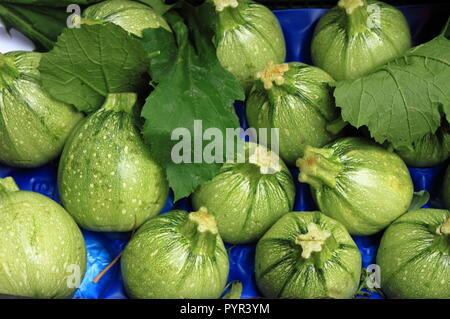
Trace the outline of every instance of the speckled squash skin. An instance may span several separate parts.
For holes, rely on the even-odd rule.
[[[443,187],[443,192],[442,192],[444,204],[447,209],[450,209],[450,165],[449,165],[444,176]]]
[[[398,219],[384,232],[377,256],[377,262],[381,270],[381,288],[388,297],[395,298],[430,298],[434,299],[439,298],[448,299],[450,296],[450,211],[434,209],[421,209],[409,212]]]
[[[355,79],[370,72],[389,61],[404,54],[411,46],[411,37],[408,24],[402,13],[394,7],[383,2],[370,0],[340,0],[337,6],[327,11],[316,26],[312,42],[312,57],[314,64],[328,72],[336,80]]]
[[[450,156],[450,127],[447,122],[446,125],[438,129],[435,134],[428,134],[413,144],[411,148],[404,148],[396,150],[399,156],[404,160],[407,165],[414,167],[419,167],[424,168],[436,166],[446,161]]]
[[[233,244],[241,244],[255,242],[282,216],[293,209],[295,194],[295,187],[290,172],[280,158],[271,152],[273,157],[279,161],[279,171],[265,175],[258,164],[249,162],[249,152],[246,152],[246,160],[242,163],[225,163],[214,178],[200,186],[194,193],[192,197],[193,208],[198,209],[203,206],[207,208],[209,212],[215,216],[221,236],[225,242]],[[246,143],[247,151],[249,145],[254,143]]]
[[[265,88],[262,81],[256,81],[246,102],[246,114],[250,126],[256,128],[279,128],[279,148],[282,159],[290,166],[294,166],[297,159],[303,155],[303,150],[306,145],[321,147],[335,139],[336,135],[327,130],[327,126],[338,117],[331,90],[327,83],[335,81],[327,73],[318,68],[301,63],[293,62],[287,64],[289,69],[283,74],[283,84],[275,84],[269,89]]]
[[[212,299],[219,298],[225,288],[228,276],[229,267],[228,256],[221,238],[217,232],[217,227],[213,225],[216,231],[211,232],[210,226],[201,225],[190,219],[191,214],[184,211],[176,210],[158,216],[149,220],[141,227],[128,244],[121,260],[122,275],[126,289],[130,297],[144,299],[179,299],[183,298],[194,299]]]
[[[110,22],[120,26],[125,30],[141,38],[143,30],[149,28],[157,28],[161,27],[169,31],[172,31],[164,18],[158,14],[150,7],[141,3],[127,0],[107,0],[91,6],[84,10],[82,15],[83,19],[88,20],[95,21]]]
[[[314,199],[321,212],[341,222],[352,235],[370,235],[379,232],[407,211],[413,196],[413,185],[408,169],[399,156],[386,150],[379,145],[358,137],[350,137],[340,139],[321,149],[305,148],[305,156],[296,163],[300,169],[299,180],[310,184]]]
[[[71,106],[52,99],[48,93],[41,87],[40,76],[38,69],[41,54],[32,52],[10,52],[0,56],[0,162],[10,166],[19,167],[37,167],[43,165],[57,157],[61,152],[67,138],[74,126],[84,117],[78,112]]]
[[[69,298],[74,294],[77,288],[73,286],[77,280],[81,284],[86,268],[86,252],[84,240],[78,227],[69,214],[59,205],[50,199],[34,192],[20,191],[11,179],[0,179],[0,294],[5,294],[38,298]]]
[[[282,217],[259,241],[256,248],[256,282],[263,295],[269,298],[321,298],[325,297],[338,298],[351,298],[356,292],[359,285],[361,270],[361,255],[356,245],[342,224],[318,212],[290,212]],[[321,232],[327,232],[329,236],[321,245],[320,250],[312,251],[309,257],[304,256],[304,246],[299,245],[298,237],[311,232],[311,223],[315,224]],[[315,238],[318,239],[317,232]]]
[[[63,204],[79,225],[87,229],[97,231],[129,231],[137,228],[149,218],[158,214],[162,208],[168,196],[168,187],[163,170],[160,166],[152,157],[148,148],[144,143],[136,124],[131,108],[136,100],[135,94],[116,94],[109,97],[102,108],[91,115],[76,128],[67,143],[60,161],[58,176],[59,191]],[[132,99],[127,102],[127,96]]]
[[[238,6],[234,8],[230,6],[226,7],[221,11],[217,12],[218,18],[215,37],[215,41],[217,49],[217,56],[222,66],[238,78],[241,82],[246,90],[249,91],[253,82],[255,74],[263,69],[270,60],[276,64],[284,62],[286,54],[285,40],[279,23],[276,17],[269,9],[262,5],[248,0],[237,0]],[[223,2],[222,0],[216,2]]]

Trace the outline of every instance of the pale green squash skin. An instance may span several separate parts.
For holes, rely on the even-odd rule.
[[[303,156],[303,150],[306,145],[321,147],[335,139],[336,135],[326,130],[327,126],[338,117],[331,91],[327,83],[335,81],[327,73],[318,68],[301,63],[293,62],[288,63],[289,69],[284,75],[284,83],[280,85],[275,85],[270,89],[265,89],[261,81],[256,81],[246,102],[246,114],[250,126],[256,128],[279,128],[279,148],[282,159],[290,166],[294,166],[297,158]]]
[[[215,216],[221,236],[226,243],[241,244],[255,242],[282,216],[293,209],[295,197],[295,187],[290,173],[280,158],[281,170],[273,174],[262,174],[258,166],[249,162],[247,157],[245,163],[225,163],[221,168],[218,174],[211,180],[201,185],[192,196],[193,208],[197,210],[203,206],[207,208],[209,212]]]
[[[19,167],[37,167],[45,164],[57,157],[61,152],[67,138],[74,126],[84,117],[70,105],[54,100],[41,86],[38,66],[42,54],[31,52],[12,52],[0,56],[0,162],[10,166]]]
[[[68,288],[68,282],[72,283],[71,276],[75,275],[73,267],[79,267],[80,284],[83,278],[86,268],[86,252],[84,240],[78,227],[69,214],[59,205],[45,196],[32,192],[13,190],[6,191],[0,186],[0,294],[5,294],[38,298],[70,298],[75,292],[77,288]]]
[[[450,210],[421,209],[409,212],[394,222],[384,233],[377,255],[377,262],[381,270],[381,288],[388,297],[395,298],[442,298],[446,299],[450,298],[450,236],[448,230],[450,223]],[[436,229],[443,224],[447,219],[447,235],[437,233]]]
[[[414,167],[420,167],[424,168],[436,166],[446,161],[450,156],[450,131],[448,123],[446,126],[439,128],[435,134],[428,134],[413,144],[411,148],[398,149],[396,150],[400,157],[404,160],[407,165]]]
[[[228,276],[229,267],[228,256],[223,243],[219,235],[208,238],[198,239],[200,245],[210,245],[213,251],[206,253],[197,253],[193,251],[193,239],[186,236],[182,233],[181,229],[187,222],[189,214],[185,211],[175,210],[156,217],[148,221],[141,227],[128,244],[121,259],[122,274],[127,292],[132,298],[151,299],[178,299],[182,298],[197,299],[219,298],[225,288]]]
[[[67,143],[60,161],[58,176],[59,191],[63,204],[79,225],[87,229],[97,231],[130,231],[138,227],[149,218],[157,215],[163,207],[168,195],[168,185],[163,171],[159,164],[153,159],[148,148],[144,143],[132,114],[125,111],[106,109],[107,101],[104,107],[91,115],[76,128]]]
[[[321,212],[341,222],[352,235],[370,235],[379,232],[407,211],[413,196],[413,184],[408,169],[399,156],[384,149],[380,146],[365,139],[354,137],[340,139],[321,149],[306,150],[304,160],[309,153],[315,158],[310,159],[300,165],[300,181],[310,183],[314,199]],[[331,158],[325,159],[316,153],[325,151],[333,154]],[[317,168],[316,172],[309,173],[305,170]],[[335,185],[327,184],[327,178],[329,183],[335,183]],[[323,165],[319,162],[323,160]]]
[[[449,166],[446,171],[444,178],[443,187],[443,198],[445,206],[448,209],[450,209],[450,166]]]
[[[269,298],[319,298],[323,297],[342,298],[351,298],[356,292],[359,285],[362,264],[360,252],[343,225],[319,212],[290,212],[282,217],[259,241],[256,248],[256,282],[263,295]],[[296,236],[307,233],[307,227],[308,223],[314,223],[331,233],[333,238],[326,240],[324,245],[330,250],[327,257],[323,252],[327,248],[323,248],[321,252],[313,252],[310,258],[306,259],[301,256],[303,248],[295,243]]]
[[[88,21],[92,21],[111,22],[121,27],[125,30],[139,37],[143,37],[142,30],[149,28],[157,28],[161,27],[169,31],[172,31],[164,18],[158,14],[150,7],[141,3],[127,0],[109,0],[96,4],[92,5],[83,11],[82,17]]]
[[[312,45],[312,57],[314,64],[328,72],[336,80],[354,79],[369,73],[390,60],[403,55],[411,46],[411,37],[408,24],[402,13],[397,9],[383,2],[370,0],[363,0],[364,6],[356,9],[351,15],[347,15],[346,10],[338,6],[331,9],[320,19],[313,36]],[[379,20],[381,27],[373,26],[376,22],[377,10],[379,10]]]
[[[276,64],[284,62],[286,55],[285,41],[281,27],[276,17],[269,9],[262,5],[248,0],[238,0],[239,5],[235,8],[229,7],[224,8],[222,12],[217,12],[218,18],[215,37],[215,41],[217,49],[217,57],[223,67],[237,77],[241,82],[247,92],[250,90],[256,73],[265,68],[268,62],[272,61]]]

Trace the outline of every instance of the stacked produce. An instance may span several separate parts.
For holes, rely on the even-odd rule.
[[[227,289],[231,259],[223,243],[256,248],[254,275],[261,295],[272,298],[353,298],[366,287],[362,256],[355,242],[358,237],[383,233],[377,259],[381,274],[381,291],[389,298],[450,298],[450,253],[449,230],[450,207],[450,166],[429,205],[446,205],[437,209],[418,209],[430,199],[427,193],[415,193],[409,169],[446,166],[450,155],[450,66],[450,21],[440,36],[412,49],[409,26],[400,10],[377,0],[341,0],[319,20],[310,46],[314,66],[298,62],[286,62],[286,43],[277,17],[267,8],[250,0],[209,0],[196,7],[181,0],[172,6],[158,0],[70,1],[84,6],[81,16],[60,16],[67,1],[9,0],[0,5],[0,16],[34,40],[42,53],[16,52],[0,55],[0,163],[16,167],[38,167],[58,159],[58,188],[64,208],[37,193],[20,191],[11,178],[0,179],[0,294],[53,298],[71,298],[77,287],[73,278],[82,280],[86,267],[86,248],[79,228],[97,232],[122,232],[129,241],[121,255],[121,271],[126,292],[130,298],[220,298]],[[203,158],[211,146],[207,141],[189,141],[187,148],[176,141],[176,137],[198,136],[197,122],[201,122],[203,132],[240,131],[233,101],[246,101],[246,117],[252,129],[268,129],[268,139],[239,140],[230,153],[226,145],[213,146],[213,160]],[[309,185],[317,211],[297,211],[295,179]],[[235,282],[224,298],[238,298],[246,287]],[[178,209],[178,200],[191,196],[192,209]],[[168,198],[173,198],[175,205],[168,200],[170,211],[160,215]],[[65,28],[65,20],[79,25],[75,28]]]

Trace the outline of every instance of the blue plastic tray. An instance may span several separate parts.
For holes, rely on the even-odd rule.
[[[92,299],[120,299],[127,298],[122,282],[119,263],[112,267],[97,284],[92,281],[121,253],[130,237],[130,233],[99,233],[82,230],[86,242],[88,257],[87,271],[84,280],[73,298]],[[281,24],[285,35],[287,47],[287,61],[299,61],[311,64],[309,47],[315,24],[327,9],[299,9],[297,10],[281,10],[275,12]],[[41,168],[28,170],[0,166],[0,177],[13,176],[22,190],[29,190],[43,194],[59,202],[59,198],[57,190],[57,163],[52,163]],[[229,280],[240,280],[243,284],[243,291],[242,298],[256,298],[260,297],[254,278],[254,263],[255,245],[245,245],[233,246],[227,245],[230,259],[230,271]],[[428,6],[406,6],[401,8],[410,24],[415,44],[419,43],[424,37],[424,27],[431,18],[433,8]],[[410,169],[416,190],[428,190],[435,198],[440,185],[440,178],[444,166],[427,169]],[[296,197],[294,210],[299,211],[316,210],[308,185],[298,182],[298,170],[292,168],[291,172],[296,185]],[[363,258],[363,268],[374,263],[380,235],[372,236],[353,236],[360,250]],[[190,200],[186,198],[174,203],[172,194],[170,194],[162,213],[174,209],[181,209],[190,210]],[[245,116],[245,104],[236,102],[235,108],[244,129],[248,128]],[[376,294],[371,294],[370,298],[376,299],[381,297]],[[425,35],[429,38],[435,35]]]

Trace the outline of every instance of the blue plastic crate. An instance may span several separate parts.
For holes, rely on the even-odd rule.
[[[92,299],[120,299],[127,298],[122,282],[120,270],[120,263],[116,263],[102,278],[98,283],[94,283],[94,279],[122,252],[130,237],[131,233],[99,233],[83,230],[88,254],[88,262],[86,275],[80,287],[75,294],[73,298]],[[286,39],[287,49],[287,61],[296,61],[311,63],[310,54],[310,43],[315,25],[320,17],[325,13],[327,9],[297,9],[274,11],[280,22]],[[0,166],[0,177],[12,176],[22,190],[28,190],[40,193],[59,202],[57,187],[57,164],[53,163],[37,169],[18,169]],[[254,265],[255,245],[241,245],[235,246],[227,245],[230,259],[230,270],[229,281],[238,280],[243,283],[243,291],[242,298],[257,298],[261,296],[256,285],[254,273]],[[436,7],[424,6],[406,6],[400,8],[409,22],[415,45],[424,39],[424,27],[429,21]],[[425,169],[409,168],[416,190],[428,190],[434,198],[438,196],[437,192],[444,167]],[[298,182],[298,169],[290,169],[296,186],[295,211],[308,211],[316,209],[308,184]],[[363,268],[374,263],[379,242],[381,236],[379,234],[372,236],[354,236],[355,241],[362,254]],[[174,209],[190,210],[190,200],[186,198],[174,203],[172,194],[170,194],[162,213]],[[245,104],[238,101],[235,106],[242,128],[248,128],[247,122],[245,118]],[[371,294],[370,298],[377,299],[382,297],[376,294]]]

